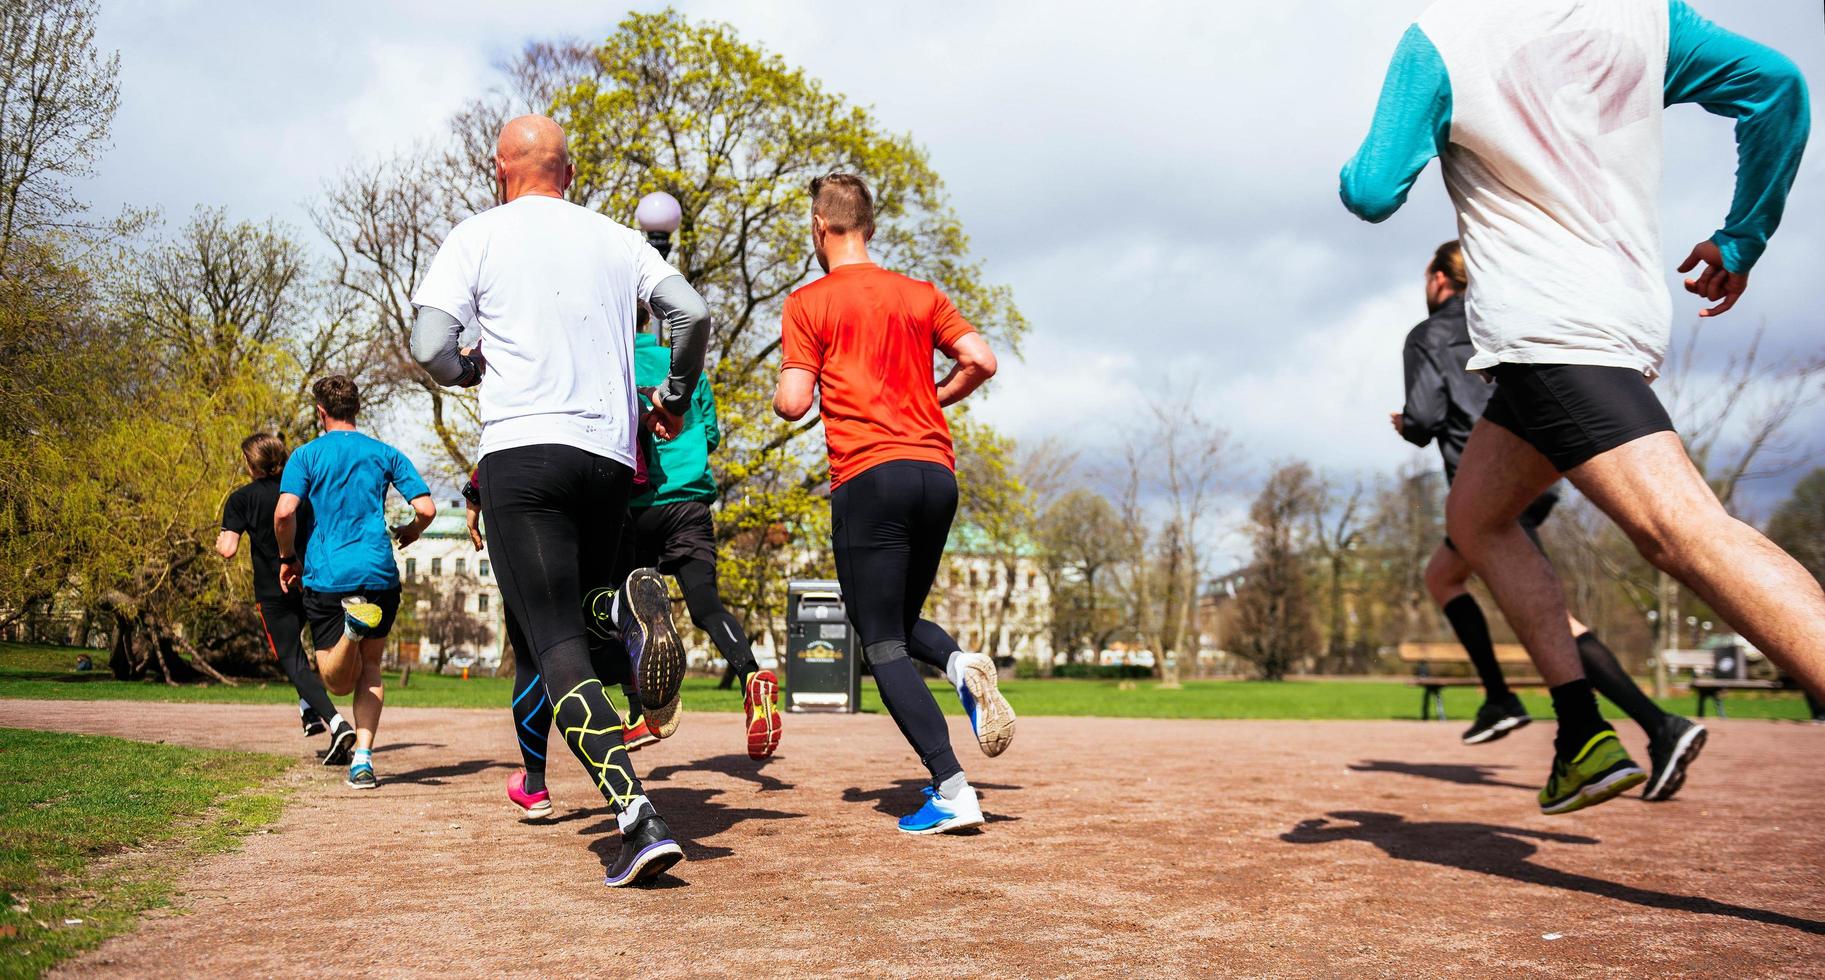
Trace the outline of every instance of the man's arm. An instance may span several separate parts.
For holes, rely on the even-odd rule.
[[[1425,342],[1426,325],[1422,324],[1410,333],[1403,352],[1406,395],[1399,432],[1402,437],[1417,446],[1424,447],[1444,429],[1449,404],[1447,386],[1433,352]]]
[[[665,430],[658,433],[666,439],[677,435],[682,415],[689,407],[702,373],[711,328],[709,311],[702,298],[681,275],[672,275],[655,284],[647,302],[654,316],[665,322],[671,357],[668,379],[654,391],[652,401],[661,414],[658,421]]]
[[[297,526],[296,514],[302,499],[293,493],[281,493],[274,511],[274,532],[277,546],[279,565],[279,581],[282,591],[289,592],[298,581],[301,574],[300,564],[295,548],[295,537]]]
[[[959,337],[943,351],[955,361],[950,371],[937,387],[937,397],[941,407],[948,407],[962,400],[982,384],[994,376],[998,368],[996,357],[980,333],[970,332]]]
[[[803,418],[813,404],[817,378],[816,373],[801,367],[786,367],[781,370],[773,402],[774,413],[785,420],[795,422]]]
[[[1411,25],[1402,38],[1390,63],[1369,133],[1355,155],[1340,172],[1340,196],[1346,208],[1364,220],[1380,223],[1404,205],[1409,189],[1430,160],[1442,153],[1447,146],[1452,102],[1449,81],[1442,58],[1418,25]]]
[[[480,356],[462,353],[461,343],[463,328],[459,320],[447,312],[430,306],[420,306],[413,324],[410,347],[415,361],[438,383],[448,386],[471,387],[480,382],[483,373]]]
[[[428,492],[412,497],[410,502],[415,512],[413,519],[393,528],[392,533],[400,548],[408,546],[417,540],[436,514],[435,502]]]
[[[237,553],[240,536],[238,532],[223,530],[219,532],[214,546],[217,553],[224,559],[233,559]]]

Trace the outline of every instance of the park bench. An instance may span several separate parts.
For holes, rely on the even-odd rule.
[[[1777,679],[1695,678],[1691,683],[1691,688],[1698,695],[1697,716],[1703,718],[1706,714],[1707,701],[1711,703],[1718,718],[1726,717],[1723,696],[1724,692],[1732,690],[1789,690],[1797,687],[1790,678],[1783,676]]]
[[[1480,686],[1481,682],[1472,669],[1468,654],[1460,644],[1444,642],[1404,642],[1398,646],[1400,661],[1414,665],[1414,674],[1408,682],[1422,688],[1421,720],[1446,720],[1442,692],[1447,687]],[[1535,687],[1544,686],[1523,646],[1519,644],[1504,643],[1493,645],[1497,661],[1501,665],[1510,685],[1516,687]],[[1436,673],[1440,667],[1454,672],[1446,674]]]

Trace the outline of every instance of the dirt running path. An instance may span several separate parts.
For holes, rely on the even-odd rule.
[[[920,769],[886,717],[790,716],[782,755],[760,768],[744,757],[737,715],[686,715],[679,737],[636,755],[652,797],[686,841],[690,859],[653,891],[610,891],[600,884],[615,825],[571,758],[552,758],[557,822],[536,827],[515,822],[500,787],[517,762],[506,711],[391,710],[376,759],[382,788],[355,794],[331,771],[300,765],[296,798],[275,828],[185,878],[182,914],[161,913],[68,967],[78,975],[268,975],[767,976],[1361,974],[1526,971],[1790,976],[1825,971],[1825,727],[1765,722],[1720,722],[1682,797],[1662,806],[1627,799],[1572,817],[1540,817],[1531,798],[1549,752],[1550,725],[1537,725],[1493,746],[1462,747],[1455,724],[1232,722],[1024,719],[1009,755],[986,761],[953,729],[992,822],[978,837],[899,836],[890,819],[916,806]],[[0,701],[0,723],[307,755],[288,707]]]

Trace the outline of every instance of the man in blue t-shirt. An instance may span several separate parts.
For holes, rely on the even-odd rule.
[[[355,430],[360,398],[357,386],[347,377],[332,374],[311,386],[323,435],[293,452],[284,470],[273,525],[278,544],[281,587],[288,592],[302,587],[305,611],[323,679],[333,694],[346,695],[353,689],[357,738],[346,784],[357,789],[375,788],[371,751],[382,708],[381,656],[400,602],[400,578],[384,513],[389,485],[412,503],[414,519],[389,531],[401,548],[416,540],[435,515],[435,503],[414,465],[399,450]],[[294,547],[299,507],[308,501],[316,523],[302,564]]]

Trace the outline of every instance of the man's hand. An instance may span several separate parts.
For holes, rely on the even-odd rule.
[[[1748,275],[1729,272],[1725,267],[1720,250],[1714,241],[1706,240],[1695,246],[1677,271],[1684,273],[1691,271],[1703,260],[1707,268],[1695,279],[1684,279],[1684,287],[1688,292],[1710,301],[1722,300],[1717,306],[1699,312],[1700,317],[1718,316],[1731,309],[1746,290],[1748,283]]]
[[[290,593],[298,586],[301,578],[301,561],[295,556],[288,558],[281,558],[279,563],[278,578],[282,593]]]
[[[1390,413],[1390,418],[1393,429],[1396,433],[1404,436],[1404,412],[1400,411]]]
[[[473,503],[466,503],[466,523],[470,539],[476,551],[484,550],[484,541],[480,527],[480,518],[481,512],[479,506]]]
[[[423,529],[414,521],[409,521],[392,528],[392,534],[400,548],[408,546],[418,539]]]
[[[681,415],[672,412],[665,408],[662,402],[655,398],[651,409],[646,416],[646,425],[653,434],[660,439],[668,441],[674,438],[682,431],[683,423]]]

